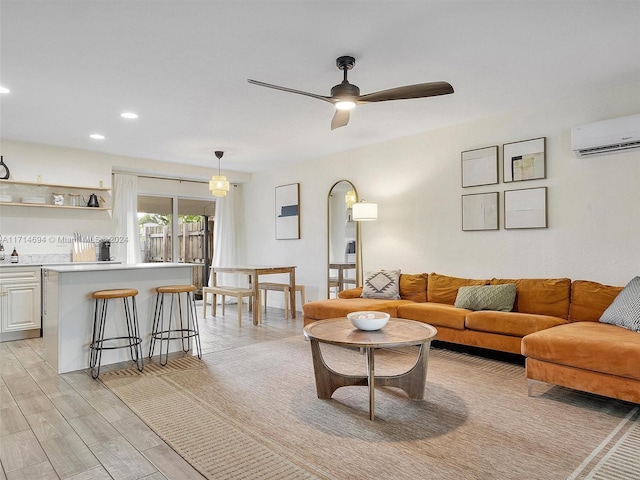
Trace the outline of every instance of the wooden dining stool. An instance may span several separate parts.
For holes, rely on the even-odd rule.
[[[282,291],[284,294],[285,319],[289,319],[289,312],[291,308],[290,285],[287,283],[262,282],[258,284],[258,289],[263,291],[262,295],[264,298],[264,308],[266,313],[267,305],[267,291]],[[305,289],[304,285],[295,284],[295,292],[300,292],[301,306],[305,304]]]
[[[208,294],[213,294],[211,311],[213,316],[216,316],[217,295],[222,296],[222,315],[225,316],[225,296],[231,296],[236,297],[238,306],[237,310],[238,326],[241,326],[242,320],[243,298],[248,298],[249,300],[248,311],[250,312],[253,304],[253,308],[257,308],[258,318],[258,322],[261,322],[260,301],[260,292],[258,289],[258,298],[253,299],[254,293],[252,288],[246,288],[226,286],[215,286],[211,287],[202,287],[203,297],[203,316],[206,317],[207,303],[207,298]]]
[[[103,350],[130,348],[131,360],[135,362],[139,371],[143,370],[144,366],[140,334],[139,329],[135,297],[139,292],[135,289],[120,289],[102,290],[93,292],[91,297],[95,300],[92,339],[90,346],[90,361],[91,375],[95,380],[99,376],[102,354]],[[124,317],[126,325],[127,335],[104,337],[107,318],[108,304],[110,299],[123,299],[124,309]]]
[[[195,285],[170,285],[156,287],[156,298],[149,353],[150,359],[155,351],[156,339],[160,345],[160,352],[159,361],[160,365],[165,366],[168,360],[170,340],[181,340],[183,353],[189,352],[192,348],[192,339],[194,339],[197,357],[202,359],[202,353],[194,294],[196,289]],[[165,315],[165,295],[169,295],[170,301],[168,311]],[[163,345],[166,345],[166,349],[163,361]],[[171,321],[176,322],[173,326]]]

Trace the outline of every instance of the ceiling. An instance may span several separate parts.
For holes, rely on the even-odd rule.
[[[90,150],[105,153],[203,166],[217,165],[213,150],[224,150],[223,170],[254,172],[517,109],[559,98],[640,81],[640,1],[329,1],[70,1],[0,0],[0,84],[12,91],[0,96],[1,138]],[[352,112],[349,126],[330,131],[333,106],[323,101],[248,84],[249,78],[324,95],[343,78],[334,61],[340,55],[353,55],[357,62],[348,79],[366,93],[413,83],[447,81],[455,87],[454,95],[362,105]],[[118,115],[127,110],[140,114],[137,120],[124,120]],[[107,137],[97,142],[88,136],[98,131]]]

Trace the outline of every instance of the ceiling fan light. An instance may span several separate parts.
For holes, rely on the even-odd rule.
[[[214,175],[209,182],[209,188],[213,196],[218,197],[225,197],[229,190],[230,186],[229,182],[225,176],[219,175]]]
[[[342,100],[337,102],[336,101],[335,108],[339,110],[352,110],[356,106],[355,102],[354,102],[350,100]]]

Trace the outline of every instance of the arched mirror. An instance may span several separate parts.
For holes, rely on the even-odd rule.
[[[331,188],[328,195],[328,268],[327,272],[328,284],[327,298],[336,298],[340,291],[360,285],[361,273],[361,250],[360,231],[358,223],[352,220],[351,206],[358,201],[357,190],[351,182],[346,180],[342,180],[335,183]]]

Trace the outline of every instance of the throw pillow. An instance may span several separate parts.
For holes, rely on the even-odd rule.
[[[380,270],[382,271],[366,272],[365,275],[361,297],[363,298],[382,299],[400,299],[399,290],[399,284],[400,270]]]
[[[428,276],[425,272],[419,274],[401,274],[399,282],[399,292],[401,299],[417,302],[427,302],[427,286]]]
[[[427,298],[428,302],[440,303],[454,305],[459,288],[463,286],[472,286],[489,285],[489,280],[478,280],[448,276],[433,272],[429,274],[427,289]]]
[[[603,313],[599,321],[605,323],[615,325],[635,331],[640,333],[640,276],[635,276],[616,297],[611,304]]]
[[[489,286],[474,286],[460,287],[456,299],[454,306],[458,308],[463,308],[476,311],[479,310],[486,310],[503,311],[507,312],[512,311],[516,295],[516,286],[514,282],[510,284],[505,284]]]

